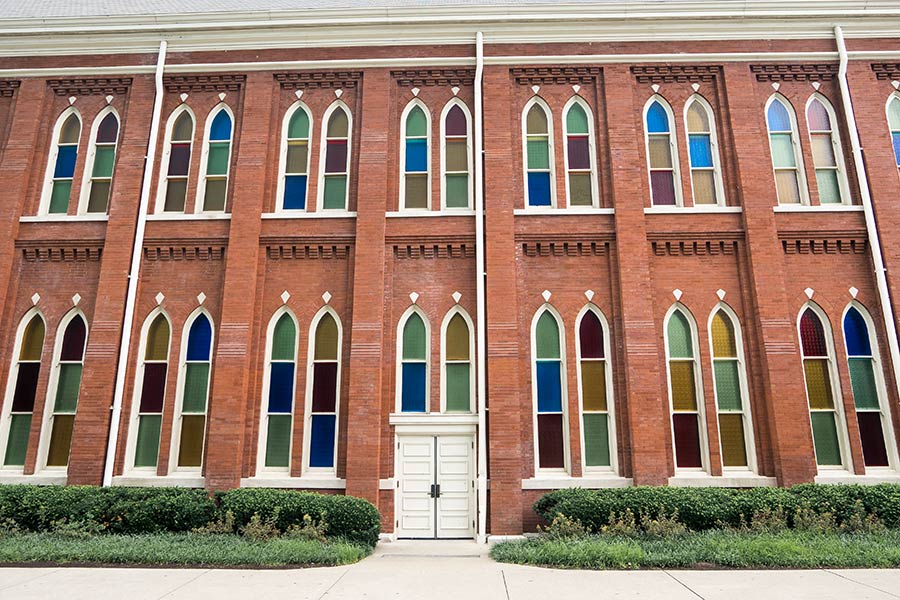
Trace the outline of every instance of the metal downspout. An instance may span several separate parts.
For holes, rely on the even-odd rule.
[[[483,171],[483,68],[484,64],[483,45],[483,33],[479,31],[476,35],[475,110],[474,120],[475,164],[474,198],[475,206],[476,272],[476,333],[478,424],[478,543],[486,543],[487,509],[487,443],[486,420],[486,318],[485,279],[486,275],[485,258]]]
[[[111,486],[118,442],[127,367],[134,320],[134,311],[142,257],[142,250],[145,232],[153,170],[163,98],[163,74],[166,56],[167,42],[163,39],[160,44],[155,76],[155,95],[147,153],[145,157],[142,186],[129,274],[123,326],[117,363],[116,379],[103,478],[103,486]]]

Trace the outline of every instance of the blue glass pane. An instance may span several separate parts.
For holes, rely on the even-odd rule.
[[[423,139],[406,140],[406,172],[427,172],[427,141]]]
[[[284,202],[284,209],[297,209],[301,210],[305,209],[307,186],[307,175],[292,175],[285,178]]]
[[[863,317],[857,309],[851,307],[847,312],[844,319],[844,332],[849,356],[869,356],[872,354],[867,325]]]
[[[892,138],[895,156],[896,162],[899,167],[900,165],[900,132],[892,134]]]
[[[770,131],[792,131],[791,120],[787,109],[780,101],[776,100],[771,103],[767,113],[768,126]]]
[[[329,468],[334,466],[334,447],[336,415],[312,415],[312,421],[309,453],[309,463],[310,467],[322,467]]]
[[[54,178],[69,178],[73,177],[77,155],[77,146],[65,146],[59,147],[54,174]]]
[[[226,110],[220,110],[215,117],[211,125],[209,137],[210,141],[228,141],[231,137],[232,121]]]
[[[402,366],[402,389],[401,412],[425,412],[426,384],[426,367],[425,363],[404,363]]]
[[[292,408],[294,377],[294,363],[271,363],[270,382],[268,404],[268,412],[273,413],[290,413]]]
[[[650,133],[665,133],[669,132],[669,123],[668,114],[660,102],[656,101],[649,107],[647,114],[647,131]]]
[[[710,139],[710,135],[700,134],[693,134],[689,136],[689,141],[691,164],[693,168],[712,167],[713,162]]]
[[[538,404],[538,413],[553,412],[560,412],[562,408],[560,371],[560,361],[544,361],[536,363]]]
[[[187,361],[208,361],[210,358],[210,352],[212,333],[211,325],[208,319],[205,315],[201,314],[196,318],[191,326],[188,341],[186,357]]]
[[[531,172],[527,174],[528,178],[528,206],[551,206],[550,180],[550,174],[547,172]]]

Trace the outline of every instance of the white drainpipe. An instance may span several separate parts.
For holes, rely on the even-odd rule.
[[[867,233],[869,239],[884,324],[887,334],[895,385],[900,396],[900,343],[893,312],[891,299],[886,277],[886,272],[878,230],[873,209],[871,196],[864,164],[860,140],[853,109],[847,76],[848,55],[841,26],[835,26],[834,31],[840,59],[839,74],[839,81],[846,121],[849,132],[854,162],[858,177],[862,204],[864,211]]]
[[[487,508],[487,443],[486,420],[486,344],[485,255],[483,169],[483,68],[484,64],[483,47],[483,32],[477,32],[476,38],[475,106],[474,127],[475,155],[475,175],[474,186],[476,249],[476,331],[478,426],[478,540],[481,544],[486,542]]]
[[[134,324],[134,312],[142,255],[153,170],[163,98],[163,74],[166,56],[167,41],[161,40],[155,75],[155,96],[147,152],[144,165],[142,187],[128,281],[128,285],[117,368],[115,386],[103,479],[103,486],[111,486],[118,441],[132,329]]]

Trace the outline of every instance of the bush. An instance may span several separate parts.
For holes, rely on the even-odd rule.
[[[245,488],[227,491],[220,495],[221,510],[233,512],[235,527],[242,528],[249,524],[254,515],[264,522],[269,521],[281,532],[286,532],[294,526],[302,526],[307,515],[314,521],[326,524],[329,536],[343,538],[349,541],[373,546],[377,543],[380,530],[380,516],[375,506],[365,500],[351,496],[322,494],[271,489],[252,489]]]
[[[861,523],[869,522],[876,528],[879,524],[891,528],[900,528],[900,485],[884,484],[873,486],[804,484],[788,488],[757,488],[746,490],[719,488],[638,487],[619,489],[586,490],[580,488],[559,490],[547,494],[534,503],[534,510],[549,523],[558,513],[576,521],[592,532],[600,532],[610,527],[610,519],[630,511],[638,522],[655,519],[662,515],[677,515],[677,520],[689,529],[697,531],[726,527],[740,528],[755,520],[764,528],[764,522],[787,518],[787,526],[813,526],[818,529],[827,528],[833,518],[835,526],[853,529],[870,526]]]

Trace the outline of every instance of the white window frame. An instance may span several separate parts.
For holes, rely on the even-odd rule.
[[[558,208],[558,200],[556,191],[555,162],[554,133],[553,114],[547,102],[539,96],[535,95],[525,104],[521,114],[521,134],[523,178],[524,187],[523,194],[525,209],[538,211]],[[548,128],[547,136],[548,144],[550,191],[550,206],[531,206],[528,190],[528,139],[527,116],[534,105],[540,106],[546,117]]]
[[[476,391],[476,361],[475,357],[474,324],[470,316],[466,310],[457,304],[447,312],[441,324],[440,335],[440,413],[447,413],[447,365],[448,361],[446,357],[447,329],[451,321],[456,315],[461,315],[468,328],[469,364],[469,388],[470,408],[467,413],[450,413],[454,414],[471,414],[475,412],[474,408],[477,404]],[[451,364],[460,364],[465,361],[452,361]]]
[[[827,132],[820,130],[812,130],[809,121],[809,109],[814,101],[819,101],[827,112],[831,125],[831,130],[827,133],[829,134],[836,165],[835,167],[822,167],[822,169],[835,170],[841,195],[841,202],[836,205],[849,205],[851,201],[850,191],[838,125],[837,116],[831,103],[822,93],[816,92],[809,97],[805,105],[804,114],[807,120],[807,132],[810,139],[810,149],[814,172],[820,169],[815,163],[815,156],[813,152],[812,141],[813,134],[823,134]],[[833,205],[836,203],[823,203],[819,193],[819,205]]]
[[[430,110],[419,98],[415,98],[409,102],[401,113],[400,124],[400,135],[401,139],[400,150],[400,164],[399,199],[398,204],[402,212],[415,212],[430,211],[432,207],[432,130],[432,120]],[[410,208],[405,205],[406,177],[406,144],[407,140],[406,127],[406,122],[409,115],[415,107],[421,108],[426,118],[426,166],[425,176],[426,180],[426,208]],[[419,136],[410,139],[423,139]],[[420,172],[413,172],[413,174],[420,174]]]
[[[894,158],[894,164],[899,174],[900,172],[900,157],[898,157],[894,149],[893,142],[893,133],[900,133],[900,125],[896,129],[892,127],[890,116],[890,108],[892,103],[896,102],[900,103],[900,92],[894,92],[889,95],[885,105],[885,114],[890,138],[891,150],[891,154]]]
[[[573,95],[563,107],[562,116],[563,141],[565,176],[566,208],[584,209],[588,207],[581,206],[573,207],[571,203],[571,195],[569,181],[569,175],[572,170],[569,165],[568,140],[569,135],[567,121],[569,110],[577,103],[587,115],[588,128],[589,162],[589,169],[588,173],[590,178],[592,199],[591,208],[599,208],[599,188],[597,174],[597,164],[593,112],[585,99],[578,95]],[[576,173],[584,173],[584,170],[576,170]]]
[[[204,126],[204,132],[201,156],[200,173],[194,210],[195,214],[229,214],[227,203],[229,194],[229,185],[231,178],[231,164],[233,155],[236,124],[234,113],[228,105],[223,102],[216,105],[208,114]],[[227,167],[224,177],[225,181],[225,195],[223,210],[207,210],[204,205],[205,201],[205,186],[208,176],[208,160],[210,149],[210,141],[211,126],[218,114],[223,110],[227,113],[231,121],[231,127],[230,136],[228,140],[229,148]],[[221,143],[222,139],[215,142]]]
[[[84,122],[82,117],[80,111],[73,106],[70,106],[61,113],[57,119],[54,126],[51,139],[51,148],[48,157],[48,161],[44,179],[38,213],[40,215],[49,215],[49,211],[54,179],[55,168],[59,152],[61,129],[69,116],[74,114],[80,123],[78,142],[76,144],[76,153],[81,144],[81,137],[84,127]],[[75,172],[73,170],[72,184],[74,187],[75,175],[77,168],[77,153],[76,157]],[[69,202],[71,203],[71,192]]]
[[[431,356],[432,352],[431,335],[431,326],[430,321],[424,311],[417,305],[413,304],[404,311],[399,320],[396,332],[396,355],[395,376],[396,385],[395,410],[397,414],[412,415],[431,414]],[[404,362],[403,357],[403,335],[406,324],[413,313],[417,314],[423,321],[425,328],[426,343],[425,362],[425,413],[412,412],[404,413],[402,409],[402,367]]]
[[[309,212],[309,200],[310,172],[312,153],[312,144],[314,132],[312,113],[308,106],[302,100],[297,100],[288,108],[282,121],[281,138],[276,204],[276,212],[289,214]],[[288,135],[290,123],[297,111],[304,111],[307,116],[309,125],[307,141],[306,203],[304,209],[285,209],[284,204],[284,197],[287,174],[286,170],[289,141]]]
[[[474,172],[472,138],[472,116],[466,104],[459,97],[454,97],[444,105],[440,115],[440,137],[441,141],[440,156],[440,168],[441,210],[456,211],[471,210],[473,206],[474,186]],[[447,207],[446,201],[447,189],[447,183],[446,178],[448,174],[462,174],[458,171],[447,172],[446,168],[447,148],[446,118],[449,112],[455,105],[460,107],[466,119],[467,129],[466,139],[467,151],[467,162],[468,202],[466,207]],[[460,136],[453,136],[457,140]]]
[[[264,361],[263,383],[261,396],[260,421],[258,440],[256,473],[257,477],[290,475],[292,465],[294,434],[296,430],[298,358],[300,335],[299,323],[295,314],[289,307],[283,305],[274,312],[267,327]],[[289,459],[287,467],[268,467],[264,464],[267,445],[268,406],[271,377],[272,349],[275,327],[279,320],[286,314],[291,318],[295,326],[294,355],[293,359],[294,367],[294,377],[292,393],[291,420],[291,433],[289,447]]]
[[[773,170],[773,183],[775,187],[777,205],[795,205],[791,203],[782,203],[778,196],[777,179],[775,175],[778,170],[775,165],[775,158],[771,138],[773,132],[768,120],[769,109],[773,102],[779,102],[787,111],[791,125],[791,138],[795,161],[795,168],[797,172],[800,197],[800,206],[810,206],[809,191],[802,151],[800,145],[797,115],[790,101],[783,95],[776,93],[771,95],[765,104],[764,111],[764,117],[770,152],[771,162]],[[778,130],[773,133],[783,134],[788,132]]]
[[[182,103],[171,112],[167,120],[165,128],[164,147],[160,163],[159,181],[157,187],[157,196],[154,214],[165,214],[165,204],[167,191],[168,171],[172,150],[173,141],[172,136],[175,123],[183,112],[188,112],[192,121],[192,131],[190,143],[190,155],[186,177],[185,200],[184,211],[169,211],[169,214],[187,214],[188,188],[191,176],[191,169],[193,165],[197,122],[196,115],[186,103]]]
[[[535,312],[530,326],[531,348],[530,356],[531,362],[532,419],[533,457],[535,478],[546,475],[552,476],[571,473],[571,458],[570,443],[567,356],[567,351],[564,320],[554,306],[548,303],[544,303]],[[559,333],[560,357],[560,372],[563,451],[563,468],[540,468],[538,425],[537,350],[536,330],[538,322],[544,312],[548,312],[556,321]]]
[[[715,206],[723,207],[726,205],[721,160],[718,141],[715,114],[709,102],[701,94],[697,93],[691,96],[685,104],[683,117],[685,129],[685,139],[690,170],[691,198],[694,206],[711,206],[697,203],[694,189],[693,174],[694,170],[708,171],[713,170],[716,202]],[[692,133],[703,135],[703,132],[692,132],[689,125],[688,117],[689,111],[696,102],[706,113],[709,124],[709,131],[704,133],[710,136],[710,147],[713,163],[712,169],[705,167],[694,167],[692,163],[690,137]]]
[[[582,464],[583,473],[608,473],[619,474],[616,429],[616,420],[613,384],[614,380],[612,361],[609,324],[602,310],[593,303],[587,303],[580,311],[576,318],[574,331],[576,351],[576,368],[578,400],[580,441]],[[589,313],[595,315],[599,320],[603,336],[603,340],[605,385],[606,389],[608,439],[610,458],[610,466],[587,466],[586,461],[586,451],[584,425],[583,417],[584,413],[582,367],[582,351],[580,337],[580,329],[583,319]]]
[[[303,460],[302,475],[328,476],[336,477],[340,429],[341,375],[343,359],[343,326],[338,314],[331,306],[325,305],[316,313],[311,322],[309,331],[304,408],[303,437]],[[335,398],[335,425],[333,455],[333,467],[310,467],[312,420],[312,412],[316,339],[317,330],[320,322],[326,314],[330,315],[335,321],[337,328],[337,364]]]
[[[335,100],[326,110],[322,117],[321,138],[319,150],[319,171],[317,189],[317,197],[316,212],[333,213],[345,213],[349,211],[350,201],[353,124],[353,114],[349,107],[341,100]],[[325,209],[323,205],[325,188],[327,147],[329,138],[328,133],[329,124],[332,114],[340,108],[345,112],[348,122],[347,141],[347,156],[344,174],[346,178],[345,204],[343,209]],[[339,175],[337,172],[329,175]]]
[[[651,168],[650,147],[651,136],[660,137],[667,136],[671,152],[673,184],[675,195],[675,207],[684,207],[684,202],[678,148],[676,122],[674,112],[669,102],[659,94],[654,94],[646,102],[642,111],[642,122],[644,134],[644,140],[648,182],[651,202],[651,207],[671,207],[666,204],[655,204],[653,196],[652,171],[668,171],[668,169],[655,169]],[[648,126],[647,116],[652,105],[657,102],[660,104],[666,113],[668,121],[669,133],[650,133]]]
[[[114,115],[117,122],[117,133],[115,143],[111,144],[103,143],[104,148],[111,145],[114,149],[114,154],[116,161],[118,160],[119,140],[121,136],[121,118],[113,106],[107,106],[96,115],[91,127],[88,150],[85,161],[85,165],[79,198],[77,214],[81,215],[88,214],[100,214],[98,213],[88,213],[87,209],[89,204],[90,192],[94,179],[92,175],[97,149],[97,137],[100,124],[110,114]],[[109,211],[112,197],[112,189],[110,186],[110,197],[108,201],[106,215]],[[112,177],[108,178],[111,184],[115,171],[115,163]],[[98,178],[98,180],[106,181],[106,178]]]

